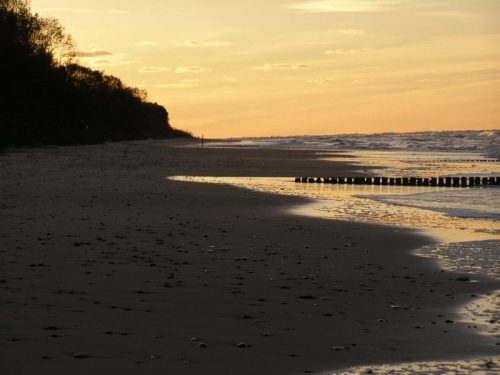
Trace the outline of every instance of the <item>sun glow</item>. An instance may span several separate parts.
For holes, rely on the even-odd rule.
[[[174,126],[210,137],[255,136],[302,134],[395,132],[434,130],[499,128],[500,124],[500,67],[500,27],[496,15],[500,9],[499,1],[452,2],[441,0],[292,0],[240,2],[218,0],[208,3],[197,0],[191,2],[148,0],[139,4],[133,1],[73,0],[70,5],[64,0],[34,0],[33,11],[58,18],[78,43],[78,55],[81,63],[117,76],[130,85],[147,90],[149,99],[167,107]]]

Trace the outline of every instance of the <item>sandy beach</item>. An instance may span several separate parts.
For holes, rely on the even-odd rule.
[[[307,199],[259,193],[230,186],[170,181],[166,176],[265,176],[338,175],[359,170],[359,166],[323,161],[308,151],[180,148],[178,141],[141,141],[98,145],[7,150],[0,157],[0,239],[1,319],[0,374],[302,374],[338,370],[352,366],[432,360],[470,359],[499,355],[498,340],[480,335],[474,327],[460,322],[459,308],[500,287],[500,282],[476,275],[464,282],[464,275],[443,270],[435,260],[411,255],[411,251],[434,240],[401,228],[287,215],[283,208],[307,203]]]

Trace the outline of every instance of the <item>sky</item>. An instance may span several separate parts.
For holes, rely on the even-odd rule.
[[[76,41],[80,63],[116,76],[128,85],[145,89],[149,99],[166,107],[173,126],[207,138],[395,132],[498,129],[500,124],[500,0],[172,0],[32,0],[32,10],[42,15],[58,18]]]

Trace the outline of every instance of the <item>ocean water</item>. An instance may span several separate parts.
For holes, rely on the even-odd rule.
[[[382,186],[294,183],[294,176],[287,178],[239,178],[179,176],[174,179],[202,182],[231,184],[259,191],[313,198],[313,203],[290,208],[292,214],[318,216],[340,220],[358,221],[415,228],[437,239],[438,244],[415,250],[416,255],[434,258],[446,269],[473,274],[480,274],[500,279],[500,186],[482,186],[463,188],[455,188],[415,186]],[[395,177],[500,176],[500,130],[432,132],[397,134],[305,136],[234,139],[225,142],[209,144],[208,147],[235,147],[315,150],[321,158],[328,160],[342,160],[359,166],[359,172],[366,175]],[[500,370],[500,357],[487,360],[450,362],[431,362],[408,365],[370,367],[376,373],[423,373],[442,374],[452,371],[492,373]],[[500,341],[500,292],[477,299],[474,303],[463,308],[463,320],[482,327],[482,332]],[[366,373],[367,367],[339,372],[344,374]]]
[[[419,254],[433,256],[449,268],[460,271],[484,273],[492,277],[500,277],[500,186],[483,186],[464,188],[316,184],[294,183],[291,175],[290,179],[228,178],[202,178],[206,182],[230,183],[252,189],[282,194],[305,196],[315,198],[315,203],[290,210],[296,214],[305,214],[330,218],[387,224],[419,228],[440,239],[442,244],[438,249],[422,249]],[[480,131],[456,131],[440,132],[361,134],[231,139],[220,143],[210,143],[207,147],[234,147],[314,150],[323,160],[344,161],[359,166],[359,172],[366,175],[396,177],[411,176],[427,178],[432,177],[465,176],[483,177],[500,176],[500,130],[484,130]],[[465,264],[468,258],[460,255],[467,251],[471,242],[475,243],[474,250],[481,253],[481,243],[488,244],[484,249],[485,254],[495,250],[487,257],[475,257],[475,266]],[[454,257],[453,252],[462,262],[445,261]]]
[[[403,151],[407,152],[416,151],[417,155],[423,152],[438,155],[443,152],[447,154],[438,157],[446,159],[454,154],[458,158],[469,155],[480,155],[484,158],[500,158],[500,130],[426,132],[406,133],[351,134],[307,136],[271,137],[245,138],[236,138],[225,140],[231,142],[213,143],[208,147],[240,147],[263,148],[304,149],[335,151],[351,151],[360,150],[371,151]]]

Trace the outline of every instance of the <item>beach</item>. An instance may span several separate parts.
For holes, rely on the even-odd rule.
[[[304,198],[260,193],[232,186],[172,181],[167,176],[199,176],[276,177],[345,175],[370,168],[321,159],[312,151],[220,148],[180,147],[185,141],[142,141],[83,146],[7,150],[0,156],[1,316],[0,373],[5,374],[137,374],[304,374],[340,370],[353,366],[422,361],[472,359],[500,355],[498,340],[480,334],[475,326],[461,322],[460,308],[500,288],[500,282],[481,275],[471,276],[444,270],[434,259],[414,256],[411,252],[436,241],[406,228],[290,215],[286,209],[310,202]]]

